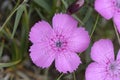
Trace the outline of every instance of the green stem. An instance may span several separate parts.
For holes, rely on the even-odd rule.
[[[57,10],[56,8],[56,13],[59,12],[59,8],[61,5],[61,0],[57,0],[56,4]]]
[[[99,14],[98,13],[96,21],[93,27],[92,31],[90,35],[90,38],[92,38],[92,36],[96,28],[99,18]]]
[[[82,25],[80,26],[84,26],[85,25],[83,21],[79,19],[76,15],[73,14],[73,16],[77,21],[78,19],[78,22]]]
[[[63,75],[63,73],[56,79],[59,80],[60,80],[60,79]]]
[[[45,71],[45,80],[48,80],[48,73],[49,69],[48,67]]]
[[[114,23],[114,27],[115,31],[118,41],[118,42],[120,46],[120,37],[118,32],[117,31],[116,25]]]
[[[73,77],[74,79],[72,80],[76,80],[75,72],[73,72]]]

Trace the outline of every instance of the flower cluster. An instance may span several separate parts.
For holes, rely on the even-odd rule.
[[[59,13],[60,14],[55,14],[52,20],[52,28],[51,26],[48,22],[44,21],[40,21],[35,24],[31,29],[30,34],[30,40],[33,44],[30,48],[30,56],[34,64],[36,64],[38,67],[47,68],[55,61],[55,66],[58,71],[61,72],[65,73],[70,72],[70,73],[77,69],[80,63],[81,64],[82,63],[77,53],[80,53],[86,50],[89,45],[90,41],[90,38],[87,31],[82,27],[76,27],[78,26],[78,22],[71,16],[67,14]],[[102,39],[96,42],[95,42],[91,50],[91,57],[94,62],[93,62],[87,67],[85,75],[86,75],[86,80],[120,80],[120,49],[117,55],[117,58],[114,57],[114,50],[113,45],[111,40],[107,39]],[[108,20],[112,18],[120,34],[120,0],[95,0],[95,8],[104,18]],[[70,6],[68,13],[72,13],[76,12],[79,8],[77,8],[73,10],[74,6],[82,7],[80,6],[83,5],[84,1],[85,0],[80,0]],[[79,2],[79,6],[78,4]]]

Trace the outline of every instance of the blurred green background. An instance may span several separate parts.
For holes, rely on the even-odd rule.
[[[54,63],[48,68],[50,69],[41,69],[34,65],[30,59],[29,54],[29,48],[32,44],[29,40],[29,36],[28,36],[30,29],[37,21],[44,20],[48,21],[51,25],[52,21],[52,17],[53,17],[55,13],[66,13],[67,9],[75,0],[0,0],[0,80],[85,80],[85,70],[88,64],[92,61],[89,54],[93,42],[102,38],[108,38],[112,40],[115,48],[115,54],[117,53],[119,48],[120,48],[113,24],[112,20],[107,21],[98,14],[94,9],[94,0],[85,0],[85,2],[83,6],[77,12],[72,15],[75,18],[79,21],[79,26],[82,26],[86,28],[86,29],[89,33],[91,37],[91,42],[89,47],[86,51],[81,54],[80,55],[83,64],[79,66],[79,67],[74,73],[62,74],[58,72],[55,68]]]

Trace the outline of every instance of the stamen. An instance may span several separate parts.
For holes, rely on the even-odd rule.
[[[56,43],[56,47],[61,47],[62,46],[62,42],[58,41]]]
[[[120,73],[119,68],[120,67],[118,63],[116,61],[112,63],[109,65],[109,74],[112,76],[119,76]]]
[[[110,67],[111,70],[115,70],[115,65],[113,64],[111,64]]]

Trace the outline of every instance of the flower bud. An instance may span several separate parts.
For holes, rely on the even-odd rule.
[[[77,0],[74,2],[68,7],[67,12],[68,14],[72,14],[78,11],[84,3],[84,0]]]

